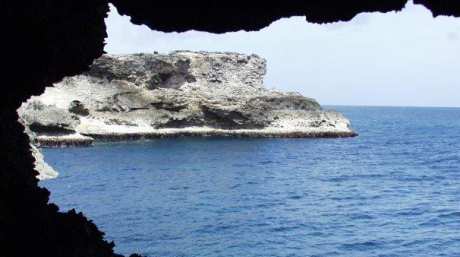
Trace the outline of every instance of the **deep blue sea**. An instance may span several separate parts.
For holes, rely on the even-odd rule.
[[[186,138],[102,144],[86,148],[44,149],[46,160],[61,173],[57,179],[40,182],[52,192],[51,199],[63,210],[75,209],[83,212],[107,233],[106,238],[116,242],[116,251],[125,254],[136,252],[150,256],[178,257],[313,256],[405,256],[460,256],[460,108],[334,107],[352,120],[353,126],[360,135],[356,138],[338,139],[266,139]]]

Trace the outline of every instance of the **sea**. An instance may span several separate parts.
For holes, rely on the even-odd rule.
[[[115,250],[122,254],[138,253],[150,257],[264,257],[347,256],[356,257],[379,256],[460,256],[460,108],[386,107],[355,107],[335,106],[326,108],[342,112],[350,119],[359,136],[354,138],[320,139],[179,138],[109,143],[98,143],[94,146],[56,149],[43,149],[46,161],[60,173],[58,178],[39,182],[51,191],[51,201],[59,205],[62,212],[72,209],[82,212],[106,233],[105,239],[116,242]]]

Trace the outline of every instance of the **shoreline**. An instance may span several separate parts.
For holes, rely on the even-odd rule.
[[[244,138],[317,138],[346,138],[358,136],[358,133],[351,130],[349,131],[299,130],[271,129],[241,129],[231,130],[219,129],[197,128],[190,128],[186,129],[159,129],[155,131],[143,132],[126,132],[104,133],[91,133],[73,134],[61,136],[56,136],[42,135],[38,136],[34,139],[34,143],[41,148],[77,147],[87,147],[99,142],[113,142],[132,141],[167,138],[192,137],[198,137]]]

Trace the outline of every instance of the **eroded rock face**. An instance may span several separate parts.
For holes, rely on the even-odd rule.
[[[25,123],[35,133],[33,140],[40,145],[49,146],[54,144],[61,145],[90,144],[93,139],[117,139],[174,136],[181,135],[207,136],[211,135],[230,136],[275,137],[332,137],[355,136],[348,120],[339,113],[323,110],[315,100],[296,93],[285,93],[264,88],[263,80],[266,70],[266,61],[258,56],[233,53],[215,53],[180,51],[165,55],[161,54],[106,55],[96,60],[89,71],[81,75],[66,78],[61,82],[48,89],[40,96],[32,98],[24,104],[19,111]]]
[[[80,101],[76,100],[75,100],[70,103],[68,110],[71,113],[73,113],[77,115],[85,116],[89,115],[89,111]]]
[[[57,171],[54,170],[49,164],[45,162],[43,154],[40,151],[35,145],[31,144],[31,147],[32,155],[35,159],[35,169],[40,172],[39,173],[38,178],[41,180],[56,178],[58,175]]]
[[[57,107],[53,105],[44,105],[42,102],[33,100],[33,101],[28,102],[18,111],[22,114],[21,117],[27,127],[33,132],[39,133],[56,134],[65,134],[74,133],[76,126],[80,123],[78,116],[74,115],[66,110]]]

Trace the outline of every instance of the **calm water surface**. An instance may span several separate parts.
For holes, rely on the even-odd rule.
[[[40,183],[52,191],[51,199],[64,210],[75,209],[83,211],[106,233],[108,239],[117,241],[116,251],[125,254],[136,252],[151,256],[179,257],[210,256],[460,256],[460,109],[431,108],[335,107],[351,119],[360,137],[345,139],[266,139],[184,138],[108,144],[101,144],[88,148],[44,149],[46,160],[60,172],[59,178]]]

